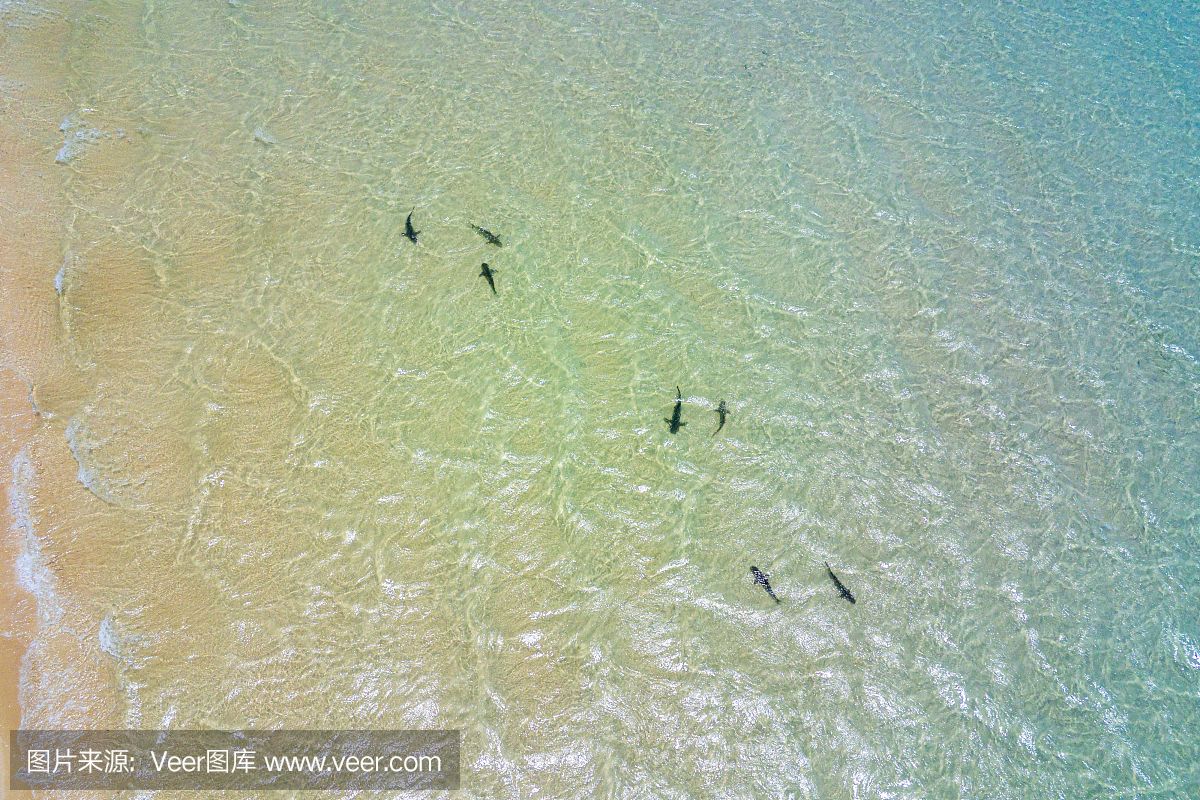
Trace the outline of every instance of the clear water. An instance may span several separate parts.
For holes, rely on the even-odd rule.
[[[619,3],[177,2],[104,0],[73,8],[61,62],[76,109],[46,157],[69,177],[60,318],[86,392],[51,409],[114,533],[77,532],[99,561],[88,600],[124,722],[133,727],[453,727],[465,730],[464,797],[1157,798],[1200,794],[1200,481],[1200,301],[1200,14],[1192,4],[830,3]],[[52,719],[55,686],[27,687],[27,706]],[[770,572],[778,607],[749,579],[751,563]],[[840,601],[822,563],[828,560],[858,598]],[[678,384],[687,428],[665,430]],[[497,270],[495,297],[477,273],[485,259]],[[501,234],[503,248],[486,245],[469,222]],[[718,436],[713,408],[724,398],[732,415]],[[413,209],[419,245],[403,238],[404,217]]]

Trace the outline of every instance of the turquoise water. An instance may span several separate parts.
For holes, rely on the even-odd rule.
[[[120,525],[105,537],[107,572],[88,605],[126,724],[138,727],[443,727],[464,729],[464,797],[1184,798],[1200,794],[1199,375],[1200,203],[1200,13],[1188,5],[931,4],[638,4],[311,2],[103,3],[74,7],[63,63],[76,109],[46,153],[68,180],[60,318],[88,395],[51,408],[90,488]],[[26,688],[26,705],[53,719],[53,688]],[[751,563],[771,573],[777,606],[749,578]],[[824,573],[827,560],[859,600],[843,603]],[[665,430],[678,384],[687,428]],[[495,297],[477,275],[483,260],[497,268]],[[491,248],[467,224],[498,232],[505,246]],[[713,409],[723,398],[732,414],[718,436]],[[419,245],[402,237],[412,208]]]

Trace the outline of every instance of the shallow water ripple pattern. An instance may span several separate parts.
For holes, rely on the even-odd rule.
[[[1200,221],[1198,15],[1188,5],[947,3],[671,3],[259,2],[101,2],[76,7],[65,65],[79,109],[63,132],[71,212],[59,295],[74,366],[89,379],[89,395],[62,412],[81,480],[124,522],[98,605],[127,724],[139,727],[460,727],[466,732],[465,796],[907,798],[1187,797],[1200,789],[1198,434]],[[664,424],[679,384],[688,426],[672,437]],[[751,563],[770,573],[778,607],[749,578]],[[845,604],[827,580],[828,560],[859,601]],[[484,259],[496,269],[496,296],[477,275]],[[419,245],[403,238],[403,220],[413,207]],[[498,232],[506,244],[493,249],[468,224]],[[722,398],[730,423],[711,437]]]

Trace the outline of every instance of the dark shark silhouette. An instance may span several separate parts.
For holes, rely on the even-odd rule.
[[[498,294],[494,282],[494,272],[490,267],[488,263],[484,262],[479,276],[486,278],[494,294]]]
[[[777,603],[781,603],[780,599],[776,596],[768,580],[769,576],[761,571],[755,566],[751,566],[750,570],[756,584],[761,585],[767,593]]]
[[[502,242],[499,236],[496,235],[486,229],[469,222],[469,226],[483,237],[490,244],[500,247],[502,246]]]
[[[673,434],[677,433],[681,427],[686,426],[687,423],[681,421],[682,405],[681,392],[677,385],[677,398],[673,410],[672,417],[668,419],[664,417],[664,421],[668,423],[669,427],[669,432]]]
[[[852,594],[832,571],[828,562],[825,562],[828,575],[839,592],[840,596],[852,604],[857,602]]]
[[[415,206],[414,208],[407,217],[405,225],[405,236],[414,243],[417,243],[417,237],[420,232],[414,229],[412,223],[412,216],[415,211]]]
[[[719,415],[719,424],[717,429],[713,432],[712,436],[714,436],[724,427],[728,410],[725,402],[723,399],[719,402],[719,406],[713,411]]]

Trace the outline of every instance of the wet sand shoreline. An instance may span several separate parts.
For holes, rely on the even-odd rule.
[[[5,369],[0,374],[0,454],[5,470],[4,534],[0,537],[0,558],[5,566],[0,583],[0,616],[6,621],[0,641],[0,719],[4,732],[19,727],[21,718],[19,686],[22,659],[33,633],[36,611],[34,598],[19,585],[17,579],[17,560],[22,549],[21,534],[9,500],[12,476],[11,465],[20,447],[29,439],[35,426],[27,401],[23,396],[24,383],[10,370]],[[7,760],[8,738],[5,734],[0,750]]]
[[[0,539],[0,560],[5,564],[0,579],[0,615],[5,620],[0,645],[0,721],[5,732],[22,724],[21,685],[23,659],[35,635],[38,616],[37,600],[18,579],[18,562],[28,547],[23,488],[15,485],[17,459],[26,458],[36,474],[42,471],[37,453],[54,450],[54,432],[36,406],[37,385],[63,383],[68,371],[61,352],[54,284],[62,227],[62,176],[53,161],[57,121],[66,106],[62,75],[46,57],[60,49],[69,31],[69,22],[60,14],[17,10],[9,12],[3,43],[6,82],[9,88],[0,120],[0,203],[7,213],[7,224],[0,229],[0,322],[0,460],[3,470],[4,522]],[[7,760],[8,738],[5,734],[0,750]]]

